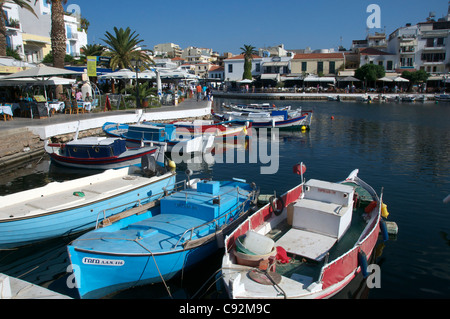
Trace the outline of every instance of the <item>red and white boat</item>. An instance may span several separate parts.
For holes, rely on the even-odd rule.
[[[215,141],[225,141],[229,142],[233,140],[245,139],[251,137],[251,129],[252,123],[250,122],[244,123],[244,124],[233,121],[214,122],[213,120],[197,120],[193,121],[174,121],[169,124],[176,125],[177,131],[184,129],[188,130],[192,134],[211,134],[215,136]]]
[[[386,207],[373,189],[357,176],[358,170],[353,171],[343,182],[335,183],[312,179],[303,183],[304,164],[299,164],[293,169],[302,176],[301,183],[282,196],[274,198],[250,217],[225,239],[225,252],[222,263],[222,277],[229,298],[236,299],[319,299],[331,297],[347,286],[358,273],[362,272],[367,278],[369,268],[367,261],[374,252],[374,248],[378,240],[380,229],[386,230],[382,216],[388,217]],[[387,230],[382,234],[387,236]]]

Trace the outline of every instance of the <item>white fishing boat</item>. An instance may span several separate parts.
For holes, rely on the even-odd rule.
[[[0,209],[0,249],[9,249],[27,245],[53,238],[72,235],[95,227],[96,224],[104,219],[134,207],[142,205],[155,200],[167,193],[172,191],[175,183],[175,172],[165,172],[164,168],[160,169],[152,158],[144,158],[141,167],[131,166],[119,169],[111,169],[98,174],[67,181],[50,183],[44,186],[0,197],[2,205]]]

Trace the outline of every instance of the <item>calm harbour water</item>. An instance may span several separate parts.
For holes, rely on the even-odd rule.
[[[203,162],[190,167],[196,176],[225,180],[235,176],[256,183],[261,189],[261,193],[283,193],[299,183],[299,176],[292,173],[293,164],[304,162],[307,168],[305,177],[335,181],[343,180],[353,169],[358,168],[360,177],[371,185],[379,192],[383,189],[383,197],[390,214],[388,220],[396,222],[400,230],[397,237],[385,243],[377,262],[381,268],[381,288],[366,290],[363,296],[373,299],[416,298],[450,298],[450,204],[444,204],[443,200],[450,192],[450,103],[378,103],[298,101],[267,101],[278,106],[287,105],[315,111],[310,132],[280,132],[279,145],[279,166],[276,174],[262,175],[259,168],[270,165],[259,163],[216,163],[210,166]],[[0,272],[42,285],[67,294],[74,294],[64,287],[64,275],[69,262],[64,246],[71,240],[66,238],[52,241],[14,251],[0,252]],[[0,195],[43,185],[50,181],[76,177],[80,175],[51,165],[48,158],[44,157],[17,169],[0,173]],[[221,256],[220,252],[198,270],[186,273],[184,281],[168,282],[174,297],[189,299],[220,266]],[[121,298],[169,298],[163,284],[130,289],[115,297]],[[223,298],[222,294],[214,293],[215,287],[213,283],[207,298]],[[221,103],[229,101],[215,98],[215,109],[219,112]],[[185,165],[178,165],[179,176],[184,177]],[[229,100],[236,103],[254,103],[257,101]],[[339,297],[346,298],[355,296],[344,293]]]

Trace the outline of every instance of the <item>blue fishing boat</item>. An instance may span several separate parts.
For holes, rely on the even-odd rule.
[[[184,189],[162,198],[154,208],[113,222],[83,235],[68,245],[68,252],[73,269],[80,298],[99,298],[134,286],[167,281],[186,269],[195,266],[223,246],[223,236],[230,232],[253,211],[258,192],[255,186],[240,180],[221,182],[215,181],[195,181],[183,182]]]
[[[312,117],[312,111],[300,111],[278,110],[273,110],[265,112],[243,111],[236,111],[220,113],[212,113],[214,118],[219,121],[234,121],[241,124],[251,122],[253,128],[270,128],[291,129],[301,127],[310,128]]]
[[[213,134],[203,134],[198,136],[194,136],[187,130],[178,130],[176,125],[168,123],[159,123],[147,122],[132,124],[131,125],[122,123],[106,122],[102,128],[106,135],[113,137],[117,137],[125,139],[130,145],[146,145],[163,147],[165,152],[170,152],[177,146],[176,150],[187,153],[204,152],[213,146],[214,138]]]
[[[73,168],[94,169],[104,170],[109,169],[115,169],[138,164],[140,163],[142,156],[154,154],[158,157],[164,157],[164,152],[159,153],[160,147],[152,146],[146,146],[142,147],[138,146],[131,147],[126,145],[126,141],[120,138],[94,137],[85,137],[87,138],[78,139],[65,143],[51,143],[45,142],[44,148],[54,162],[61,165]]]
[[[134,207],[144,205],[151,202],[165,194],[172,192],[175,184],[175,172],[165,172],[165,168],[160,167],[152,158],[145,158],[141,167],[131,166],[120,169],[108,170],[101,173],[77,179],[61,182],[53,182],[41,187],[4,196],[0,196],[2,207],[0,207],[0,249],[10,249],[50,239],[74,234],[94,228],[99,221]]]

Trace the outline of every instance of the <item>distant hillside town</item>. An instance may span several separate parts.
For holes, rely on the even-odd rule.
[[[271,47],[257,48],[252,58],[251,72],[253,80],[261,86],[268,87],[284,86],[289,87],[303,85],[308,81],[334,84],[342,78],[355,76],[355,71],[368,63],[384,67],[387,79],[400,76],[406,71],[414,72],[420,70],[428,72],[428,86],[433,87],[447,84],[450,68],[450,4],[447,15],[437,19],[433,12],[422,22],[401,26],[389,35],[384,32],[367,33],[366,39],[353,40],[350,48],[346,49],[341,46],[337,49],[288,49],[282,44]],[[3,6],[7,35],[7,45],[12,57],[0,57],[0,74],[10,74],[21,70],[26,67],[42,63],[51,52],[50,27],[51,29],[50,8],[47,1],[38,1],[33,5],[37,16],[13,3],[5,2]],[[155,68],[178,69],[194,75],[199,79],[218,85],[225,85],[243,80],[244,64],[244,54],[234,55],[229,52],[220,54],[211,48],[201,48],[192,46],[182,49],[179,45],[172,43],[162,43],[154,46],[151,55]],[[64,19],[66,27],[66,52],[70,59],[66,62],[71,65],[81,65],[86,59],[84,49],[88,44],[87,30],[90,23],[80,15],[67,13]],[[112,72],[106,64],[104,72]]]

